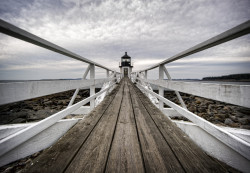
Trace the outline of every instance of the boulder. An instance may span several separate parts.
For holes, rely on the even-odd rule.
[[[224,124],[228,125],[232,125],[234,123],[230,118],[226,118],[224,122]]]

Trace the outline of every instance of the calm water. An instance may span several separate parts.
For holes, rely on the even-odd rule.
[[[187,82],[191,82],[206,83],[214,83],[223,84],[227,84],[242,85],[250,85],[250,82],[232,82],[216,81],[209,81],[193,80],[174,80],[172,81]],[[20,82],[35,81],[53,81],[51,80],[0,80],[0,83],[7,83],[16,82]],[[74,80],[76,79],[72,79],[70,80]],[[58,80],[60,80],[59,78]],[[67,80],[66,78],[65,80]]]

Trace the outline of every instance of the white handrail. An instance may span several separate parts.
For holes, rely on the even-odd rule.
[[[250,160],[250,144],[238,137],[220,128],[213,124],[198,116],[184,108],[159,95],[154,92],[147,89],[138,83],[140,89],[144,90],[149,93],[153,95],[175,110],[179,113],[184,116],[203,129],[227,145],[239,153],[246,158]]]
[[[189,82],[172,81],[166,80],[155,80],[138,78],[138,76],[136,79],[141,81],[172,90],[176,90],[181,92],[190,94],[202,97],[219,101],[232,104],[250,108],[250,85],[244,85],[222,84],[211,83]]]
[[[4,155],[6,153],[29,139],[47,128],[54,124],[58,121],[71,113],[79,108],[83,105],[89,102],[94,99],[101,94],[106,91],[111,87],[114,85],[112,85],[107,88],[73,105],[59,112],[54,114],[43,120],[39,121],[39,122],[24,129],[14,134],[7,137],[2,140],[0,140],[0,156]]]
[[[86,63],[92,64],[101,68],[106,69],[112,71],[114,71],[102,65],[83,57],[72,52],[61,47],[50,42],[35,35],[28,32],[9,23],[5,21],[0,19],[0,32],[19,39],[36,45],[44,48],[58,53],[72,58]]]
[[[164,65],[166,64],[177,60],[193,54],[204,50],[218,45],[226,42],[231,40],[245,35],[250,33],[250,20],[247,21],[237,26],[222,33],[203,42],[180,53],[161,62],[148,68],[141,70],[138,72],[146,71],[159,67],[160,65]]]
[[[104,83],[114,79],[108,78],[104,78],[106,79],[99,79],[77,80],[64,80],[42,81],[32,81],[24,82],[4,83],[0,84],[0,105],[5,104],[11,103],[15,102],[29,99],[43,96],[61,92],[70,90],[78,88],[83,88],[88,87],[92,85],[95,85]]]

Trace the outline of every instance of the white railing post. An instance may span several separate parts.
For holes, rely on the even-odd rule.
[[[74,94],[71,99],[68,105],[68,107],[72,105],[80,89],[78,88],[77,88],[74,93]],[[90,65],[88,65],[87,69],[86,69],[84,74],[82,78],[82,79],[86,79],[87,76],[90,68]]]
[[[108,79],[109,75],[109,70],[106,70],[106,76]]]
[[[163,80],[164,76],[164,72],[163,67],[165,65],[160,65],[159,68],[159,79],[162,80]],[[164,88],[162,87],[158,87],[159,91],[159,95],[163,97],[164,97]],[[163,108],[163,103],[160,99],[159,101],[159,109],[162,110]]]
[[[145,79],[147,79],[147,69],[145,72]]]
[[[181,104],[183,108],[187,109],[187,107],[186,107],[185,103],[182,98],[178,91],[174,90],[177,97]],[[172,79],[170,75],[165,66],[163,66],[163,69],[166,75],[171,82]]]
[[[90,79],[95,79],[95,65],[94,64],[90,64]],[[94,95],[95,93],[95,85],[91,85],[93,86],[90,86],[90,96]],[[91,110],[94,109],[95,105],[95,100],[94,99],[90,101],[90,108]]]

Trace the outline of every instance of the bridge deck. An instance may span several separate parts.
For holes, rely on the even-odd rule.
[[[26,168],[25,172],[70,172],[68,173],[77,172],[226,172],[226,170],[216,161],[207,155],[199,148],[173,123],[160,112],[129,80],[125,78],[120,83],[105,99],[102,103],[83,120],[76,125],[62,138],[54,145],[45,151],[30,165]]]

